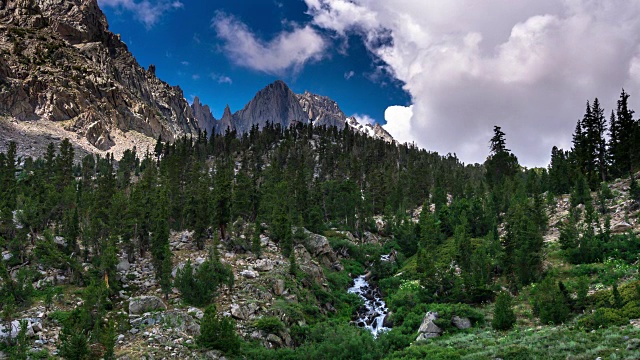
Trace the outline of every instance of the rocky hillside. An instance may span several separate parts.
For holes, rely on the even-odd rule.
[[[68,131],[78,134],[98,150],[110,150],[126,132],[134,131],[152,138],[160,136],[166,140],[197,132],[198,124],[191,109],[179,87],[169,85],[156,77],[154,65],[145,70],[137,62],[119,36],[109,31],[107,21],[96,0],[9,0],[0,2],[0,115],[21,121],[31,120],[53,122]]]

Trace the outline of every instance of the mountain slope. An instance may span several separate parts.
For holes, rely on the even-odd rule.
[[[67,130],[80,134],[99,150],[108,150],[115,144],[114,131],[127,132],[132,130],[154,138],[159,136],[170,141],[182,135],[198,132],[198,125],[180,87],[169,85],[156,77],[154,65],[145,70],[137,62],[119,36],[109,32],[106,19],[95,0],[8,0],[0,3],[0,53],[2,59],[0,69],[0,114],[19,120],[42,120],[56,122]]]

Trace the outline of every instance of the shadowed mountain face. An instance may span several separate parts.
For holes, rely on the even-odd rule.
[[[244,108],[232,115],[232,129],[241,134],[248,132],[254,125],[261,129],[268,123],[279,124],[284,128],[298,123],[309,124],[309,117],[303,110],[295,95],[284,82],[278,80],[259,91],[256,95]],[[219,132],[225,131],[227,124],[223,123]]]
[[[119,36],[109,32],[106,19],[95,0],[2,0],[0,4],[0,52],[2,59],[0,69],[0,114],[19,120],[49,120],[61,123],[67,129],[83,136],[98,149],[106,150],[114,145],[111,134],[116,129],[126,132],[133,130],[154,138],[159,136],[170,141],[181,135],[197,133],[198,123],[180,88],[169,85],[156,77],[154,65],[145,70],[137,62]]]

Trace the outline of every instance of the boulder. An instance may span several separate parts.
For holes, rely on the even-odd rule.
[[[200,326],[192,316],[180,310],[170,310],[158,313],[146,314],[145,316],[132,319],[130,322],[132,329],[138,329],[138,331],[143,327],[151,326],[160,324],[167,328],[175,329],[193,336],[198,336],[200,333]]]
[[[274,282],[273,287],[273,291],[276,296],[279,296],[283,294],[285,290],[285,283],[283,279],[276,279]]]
[[[125,259],[121,259],[119,263],[118,263],[116,267],[117,271],[124,272],[130,271],[129,270],[130,268],[130,264],[127,258],[123,258]]]
[[[365,231],[363,235],[363,239],[362,239],[364,244],[374,244],[376,245],[380,243],[379,237],[370,232],[366,231]]]
[[[207,351],[204,355],[205,359],[214,360],[226,360],[226,358],[221,351],[217,350],[209,350],[211,351]]]
[[[167,307],[161,299],[155,296],[142,296],[130,299],[129,304],[129,314],[136,315],[142,314],[146,312],[157,310],[167,310]]]
[[[251,279],[252,279],[257,277],[257,273],[253,271],[249,270],[243,270],[238,274],[246,278]]]
[[[283,347],[283,342],[281,338],[274,334],[268,334],[266,340],[271,343],[274,347],[279,347],[277,348]]]
[[[232,317],[239,320],[248,320],[254,315],[258,308],[256,304],[252,303],[243,305],[233,303],[230,311]]]
[[[471,328],[472,324],[469,318],[462,318],[457,316],[453,316],[452,320],[452,324],[457,328],[462,330]]]
[[[64,238],[60,236],[55,236],[54,239],[54,243],[60,246],[65,247],[67,246],[67,244]]]
[[[611,230],[612,233],[623,233],[633,228],[634,227],[630,224],[624,221],[621,221],[621,222],[614,225],[612,225]]]
[[[37,333],[42,331],[42,326],[41,319],[37,318],[24,318],[26,319],[14,320],[10,323],[10,328],[6,328],[4,321],[0,325],[0,339],[11,338],[17,337],[21,329],[22,321],[26,321],[26,327],[27,325],[26,333],[27,337],[33,337]]]
[[[304,229],[304,232],[306,236],[305,247],[310,254],[318,259],[324,266],[330,267],[337,261],[337,257],[326,237],[324,236],[312,233]]]
[[[201,310],[197,308],[193,307],[189,307],[187,311],[187,313],[192,315],[196,318],[198,319],[202,319],[204,315],[204,312]]]
[[[273,270],[274,266],[271,260],[267,259],[259,259],[254,266],[254,270],[255,269],[259,271],[264,272]]]
[[[432,338],[438,337],[442,334],[443,330],[436,325],[434,321],[438,319],[438,312],[427,312],[425,315],[418,331],[419,333],[418,338],[417,336],[416,341],[426,340]]]

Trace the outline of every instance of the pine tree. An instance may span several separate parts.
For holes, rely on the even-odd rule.
[[[612,292],[613,304],[614,308],[619,309],[623,308],[624,303],[621,295],[618,289],[617,282],[613,284]]]
[[[612,117],[610,123],[610,136],[609,147],[611,155],[612,165],[612,169],[618,177],[626,174],[630,174],[633,170],[632,166],[633,150],[633,136],[636,125],[633,117],[634,111],[629,109],[628,102],[630,95],[623,89],[617,104],[616,117]]]
[[[515,325],[516,321],[516,317],[512,307],[512,300],[511,295],[506,292],[502,292],[498,294],[494,308],[494,316],[491,324],[493,329],[503,331],[509,330]]]
[[[494,135],[490,142],[490,147],[491,153],[485,162],[486,172],[486,177],[488,184],[492,187],[502,184],[507,179],[512,177],[517,173],[519,166],[517,158],[506,147],[505,133],[501,129],[499,126],[494,126]]]
[[[261,227],[259,223],[254,224],[254,230],[252,235],[252,239],[251,250],[258,259],[262,254],[262,248],[260,234],[260,229]]]
[[[543,253],[542,249],[544,244],[541,230],[539,226],[530,215],[532,211],[530,205],[525,201],[517,203],[511,206],[507,215],[507,223],[506,227],[507,233],[505,237],[505,250],[504,265],[508,273],[517,283],[513,285],[526,285],[536,280],[541,276],[542,272]]]
[[[231,212],[231,204],[232,196],[231,185],[232,177],[230,165],[219,162],[216,166],[216,172],[214,176],[213,203],[214,219],[214,223],[220,232],[221,240],[227,240],[226,227],[230,220]]]
[[[538,315],[542,324],[547,324],[551,323],[556,325],[562,323],[568,319],[570,315],[569,305],[557,282],[551,277],[547,277],[540,283],[536,287],[532,295],[532,303],[534,310],[534,314]]]
[[[239,351],[241,343],[240,339],[235,332],[235,323],[230,318],[218,316],[216,309],[214,305],[210,305],[205,310],[204,316],[201,322],[200,333],[196,341],[199,346],[208,349],[213,349],[222,351],[227,354],[233,354]]]
[[[171,259],[172,253],[169,244],[168,206],[168,195],[164,187],[159,190],[155,201],[154,226],[151,239],[151,250],[153,258],[153,262],[157,279],[166,298],[171,290],[171,276],[172,266]]]

